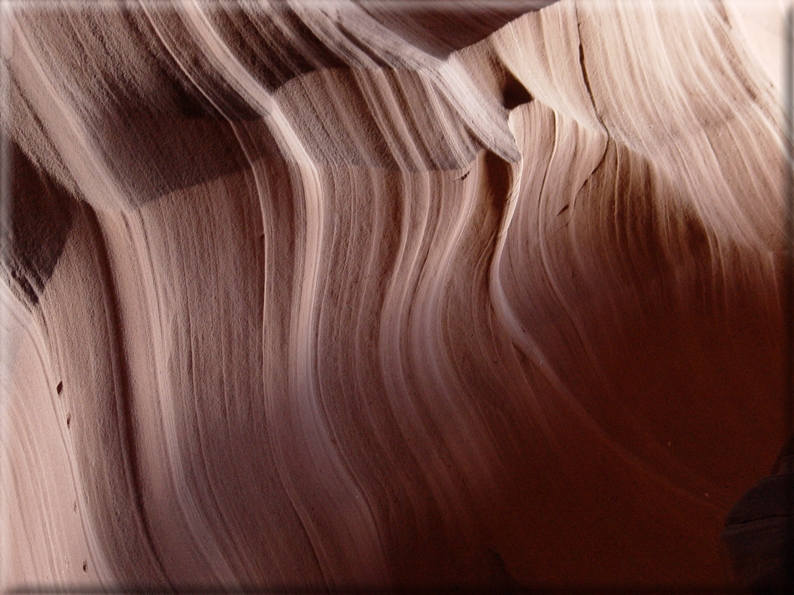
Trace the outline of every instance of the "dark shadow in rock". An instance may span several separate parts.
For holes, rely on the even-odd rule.
[[[761,593],[771,590],[791,589],[794,585],[794,539],[794,509],[794,475],[792,471],[792,447],[794,439],[789,439],[778,457],[771,476],[764,477],[744,494],[728,513],[720,538],[730,566],[730,574],[735,582],[756,592]]]
[[[487,151],[484,158],[485,164],[485,169],[484,173],[487,180],[488,193],[490,197],[490,203],[495,212],[501,217],[507,205],[510,198],[509,194],[512,174],[510,164],[491,151]]]
[[[76,201],[66,190],[29,159],[16,143],[3,138],[0,142],[7,142],[8,153],[6,169],[2,174],[9,177],[8,195],[1,198],[7,202],[3,207],[5,215],[0,222],[0,259],[3,275],[16,295],[31,305],[36,305],[47,282],[51,276],[65,244],[72,222]]]
[[[511,110],[521,105],[532,101],[533,97],[520,81],[510,72],[507,72],[507,78],[502,86],[502,104],[506,109]]]
[[[127,200],[136,207],[178,190],[199,185],[224,176],[250,168],[251,163],[266,158],[280,158],[280,151],[264,120],[256,120],[231,122],[219,117],[190,118],[171,115],[138,114],[106,123],[107,133],[97,135],[97,143],[115,179],[122,183]],[[244,150],[237,135],[256,136],[256,143],[247,143]]]

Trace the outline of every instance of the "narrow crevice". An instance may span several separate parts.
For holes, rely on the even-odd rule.
[[[584,83],[596,117],[607,135],[609,137],[609,133],[599,113],[594,96],[586,65],[584,49],[581,34],[581,24],[578,13],[578,6],[575,6],[575,11],[577,27],[578,43],[579,61]]]

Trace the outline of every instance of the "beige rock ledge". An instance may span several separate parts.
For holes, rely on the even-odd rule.
[[[784,440],[784,172],[781,94],[783,2],[628,0],[450,4],[351,1],[142,2],[4,3],[2,14],[4,173],[2,222],[0,466],[0,586],[203,587],[614,585],[725,585],[730,578],[718,539],[731,506],[768,471]]]

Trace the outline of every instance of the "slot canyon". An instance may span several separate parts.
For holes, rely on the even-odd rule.
[[[91,2],[7,2],[2,5],[2,183],[0,265],[0,589],[28,587],[286,589],[702,585],[720,587],[743,581],[740,553],[757,547],[727,522],[759,521],[733,508],[749,489],[789,464],[772,467],[786,439],[786,173],[784,92],[784,3],[731,0],[582,0],[490,2],[104,0]]]

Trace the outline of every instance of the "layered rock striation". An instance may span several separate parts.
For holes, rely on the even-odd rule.
[[[717,538],[731,504],[767,470],[783,439],[783,151],[779,85],[746,10],[731,2],[533,2],[489,7],[358,2],[141,2],[3,6],[4,172],[2,271],[2,585],[300,587],[554,584],[721,584],[726,578]]]

